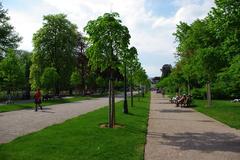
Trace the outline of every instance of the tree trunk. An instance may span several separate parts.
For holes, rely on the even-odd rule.
[[[123,111],[126,115],[128,113],[128,109],[127,98],[127,84],[126,69],[126,64],[123,65],[125,65],[124,68],[124,104]]]
[[[191,95],[191,91],[190,84],[189,81],[187,86],[188,88],[188,95]]]
[[[69,95],[72,96],[73,94],[73,89],[71,87],[69,90]]]
[[[130,85],[131,99],[131,107],[133,107],[133,91],[132,78],[132,70],[130,74],[131,77],[130,81]]]
[[[209,80],[207,83],[207,95],[208,107],[212,106],[211,105],[211,83]]]
[[[82,66],[81,71],[82,69],[81,73],[82,71],[82,77],[81,75],[82,81],[82,91],[84,96],[85,94],[85,64],[82,64]]]
[[[111,117],[112,109],[112,86],[111,88],[112,84],[111,79],[109,79],[109,109],[108,120],[108,124],[109,128],[112,128],[112,115]]]
[[[141,90],[142,88],[142,97],[144,97],[144,87],[142,86]]]
[[[115,124],[115,100],[114,87],[114,83],[112,79],[112,86],[111,84],[112,90],[111,88],[112,92],[112,110],[110,111],[112,111],[111,115],[112,123],[112,128],[114,128]]]

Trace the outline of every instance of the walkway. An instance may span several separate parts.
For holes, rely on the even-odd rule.
[[[8,112],[0,113],[0,143],[5,143],[9,142],[17,137],[33,132],[40,130],[48,126],[55,124],[64,122],[66,120],[77,116],[103,107],[108,105],[108,97],[104,97],[90,100],[86,100],[77,102],[61,104],[53,105],[49,107],[44,106],[42,111],[40,110],[37,112],[31,109],[23,110]],[[121,98],[116,98],[115,101],[117,102],[123,99]]]
[[[240,131],[229,127],[213,119],[195,111],[189,108],[176,108],[174,104],[169,104],[168,99],[164,98],[159,94],[152,93],[149,118],[148,127],[147,143],[145,147],[145,160],[240,160]]]

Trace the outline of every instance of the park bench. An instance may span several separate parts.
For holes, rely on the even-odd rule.
[[[192,101],[191,96],[186,96],[183,98],[178,99],[180,100],[174,100],[176,101],[172,102],[176,104],[176,107],[180,107],[178,106],[183,107],[189,107],[191,105]]]
[[[62,96],[60,95],[53,95],[47,94],[42,96],[42,101],[47,101],[51,99],[62,99]]]
[[[54,96],[52,95],[47,94],[42,96],[42,101],[47,101],[54,98]]]

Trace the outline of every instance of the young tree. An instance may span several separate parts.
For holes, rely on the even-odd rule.
[[[137,71],[136,69],[133,75],[133,82],[138,85],[141,90],[142,95],[144,98],[144,88],[149,85],[149,82],[148,77],[145,70],[141,67],[141,66],[137,68]]]
[[[84,29],[88,35],[88,42],[90,46],[87,50],[87,56],[92,69],[95,70],[99,68],[102,71],[109,70],[109,77],[110,75],[109,84],[109,126],[110,128],[114,127],[115,121],[115,108],[114,104],[115,102],[114,91],[114,87],[113,82],[115,78],[113,76],[113,71],[117,69],[119,64],[119,58],[122,53],[128,48],[130,36],[127,28],[121,24],[121,20],[118,19],[119,15],[118,13],[105,13],[104,15],[99,17],[95,20],[89,21],[87,25]]]
[[[141,65],[138,61],[138,59],[137,54],[138,56],[137,49],[135,47],[131,47],[129,50],[129,55],[127,57],[127,65],[129,72],[128,71],[130,78],[130,87],[131,103],[131,107],[133,107],[133,85],[134,87],[133,82],[133,73],[141,67]]]

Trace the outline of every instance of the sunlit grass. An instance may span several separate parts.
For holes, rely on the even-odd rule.
[[[195,100],[194,103],[197,107],[195,108],[196,110],[205,114],[209,116],[234,128],[240,129],[240,103],[234,103],[229,101],[219,100],[213,100],[212,106],[211,107],[207,107],[206,104],[206,99],[205,101],[201,100]]]
[[[134,99],[134,107],[129,107],[129,114],[122,114],[123,102],[116,103],[116,122],[124,127],[111,129],[107,128],[100,128],[99,125],[107,122],[108,109],[107,107],[97,110],[67,121],[62,124],[51,126],[38,132],[18,138],[15,140],[7,144],[0,145],[0,154],[1,160],[38,160],[42,159],[51,160],[111,160],[138,160],[143,159],[144,153],[145,138],[147,129],[147,124],[149,109],[150,96],[148,95],[138,101],[138,97]]]

